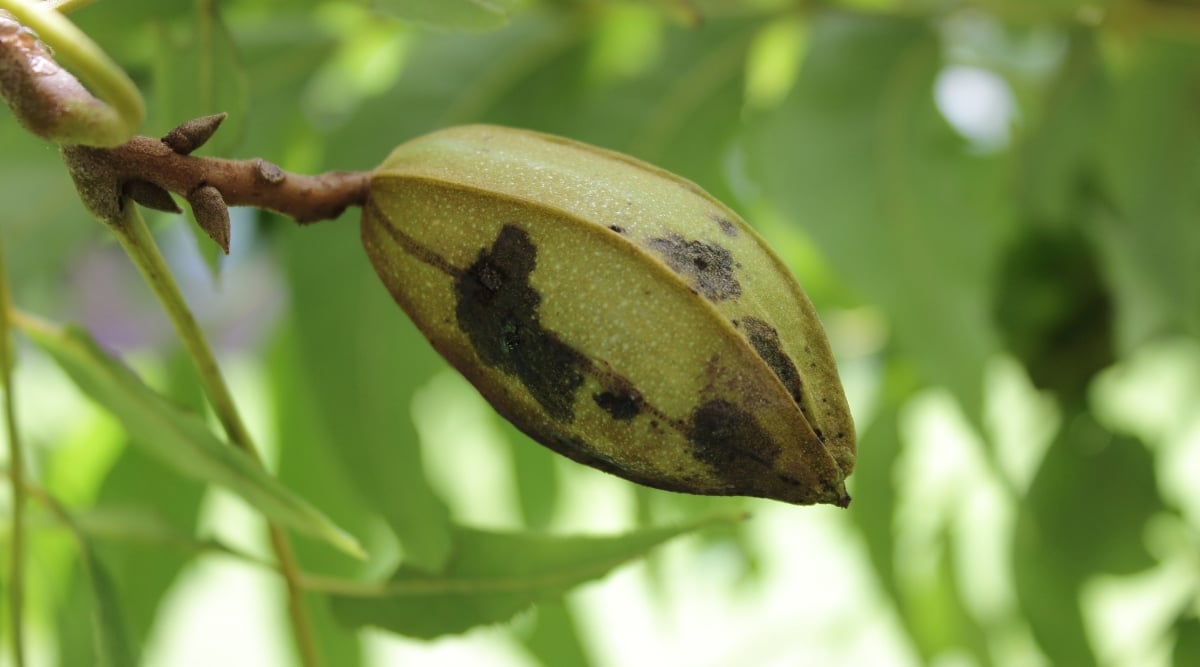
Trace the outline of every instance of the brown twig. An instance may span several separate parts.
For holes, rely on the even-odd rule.
[[[119,145],[134,135],[144,116],[144,106],[136,87],[124,72],[85,35],[47,3],[28,0],[0,0],[5,10],[0,10],[0,94],[23,126],[36,135],[59,144]],[[40,39],[34,29],[58,48],[54,50]]]
[[[9,105],[19,122],[32,134],[55,141],[79,141],[84,135],[80,135],[81,125],[77,120],[80,115],[116,116],[116,111],[91,95],[72,74],[59,66],[44,43],[33,33],[4,13],[0,13],[0,94]]]
[[[263,159],[239,160],[198,157],[188,154],[207,140],[225,118],[225,113],[185,122],[161,139],[139,136],[117,147],[63,146],[63,155],[82,199],[92,213],[104,221],[120,221],[126,197],[150,207],[171,211],[179,211],[167,192],[181,196],[189,202],[201,226],[228,252],[228,206],[251,206],[281,213],[303,224],[338,217],[348,206],[364,204],[367,198],[369,173],[336,171],[313,176],[290,173]]]

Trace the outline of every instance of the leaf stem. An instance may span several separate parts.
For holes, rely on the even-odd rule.
[[[127,201],[120,221],[111,225],[119,241],[166,311],[195,366],[210,402],[231,443],[249,455],[261,465],[262,460],[242,419],[206,339],[184,299],[169,269],[136,206]],[[303,666],[317,667],[321,664],[308,614],[303,602],[303,591],[297,561],[286,533],[275,522],[268,522],[270,541],[286,586],[288,614]]]
[[[24,454],[17,424],[12,377],[14,358],[9,317],[11,307],[6,271],[3,261],[3,250],[0,246],[0,379],[4,392],[4,409],[7,432],[9,464],[11,468],[11,493],[12,517],[8,585],[8,594],[12,654],[14,667],[25,666],[24,635],[25,564],[26,548]]]

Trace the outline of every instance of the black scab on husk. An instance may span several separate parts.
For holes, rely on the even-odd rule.
[[[755,317],[746,317],[734,325],[743,328],[749,341],[759,355],[783,384],[797,405],[801,405],[802,391],[801,377],[794,362],[782,348],[777,330],[766,322]]]
[[[481,250],[475,262],[457,277],[454,285],[458,301],[456,311],[459,326],[466,333],[480,358],[484,363],[515,375],[552,418],[565,421],[573,419],[574,396],[584,379],[580,367],[585,361],[580,353],[540,325],[538,313],[541,297],[528,280],[536,265],[537,249],[526,231],[512,224],[503,227],[491,248]]]
[[[644,405],[644,401],[640,393],[625,379],[621,378],[606,390],[593,395],[593,399],[598,406],[604,410],[612,417],[617,420],[626,421],[634,418],[641,412]]]
[[[741,294],[741,287],[733,274],[735,266],[730,252],[722,246],[698,241],[688,241],[678,234],[673,233],[666,237],[650,239],[648,243],[649,247],[659,253],[673,271],[688,278],[693,287],[709,299],[715,301],[738,298]]]
[[[752,415],[732,402],[718,399],[703,403],[692,413],[688,430],[688,438],[692,445],[695,458],[709,465],[714,473],[734,484],[761,476],[764,468],[772,469],[781,449]]]
[[[719,226],[722,232],[729,237],[735,237],[739,234],[737,228],[733,222],[727,218],[711,212],[708,217]]]

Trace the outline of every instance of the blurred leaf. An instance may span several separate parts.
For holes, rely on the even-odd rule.
[[[293,488],[303,490],[305,497],[319,503],[341,525],[350,526],[356,534],[368,534],[381,518],[377,510],[363,500],[359,491],[323,436],[320,417],[321,409],[304,372],[305,358],[299,355],[295,333],[285,329],[277,340],[270,356],[270,372],[275,403],[275,423],[279,440],[283,445],[279,455],[278,476]],[[303,556],[302,561],[317,571],[350,575],[357,571],[361,564],[344,558],[341,553],[321,543],[296,546]]]
[[[502,622],[539,601],[556,600],[573,587],[601,577],[622,564],[646,554],[651,549],[675,537],[736,518],[711,518],[680,527],[645,529],[613,537],[560,537],[531,533],[502,533],[459,527],[455,529],[454,550],[444,572],[433,574],[404,565],[385,584],[391,595],[375,598],[332,595],[331,599],[337,617],[351,627],[375,626],[408,636],[427,638],[462,632],[474,626]]]
[[[314,74],[336,51],[338,37],[318,14],[289,2],[254,20],[244,16],[230,24],[237,42],[247,83],[247,113],[239,147],[242,156],[261,156],[277,163],[285,169],[304,171],[319,169],[320,165],[307,163],[288,164],[294,155],[306,156],[317,137],[303,100],[306,87]],[[367,165],[382,159],[382,148],[372,145],[358,145],[358,152],[381,152],[366,163],[348,162],[335,166],[342,170]]]
[[[897,605],[901,604],[900,593],[895,574],[894,552],[895,542],[892,528],[897,500],[897,493],[894,469],[902,448],[899,426],[899,408],[906,397],[885,390],[885,398],[880,410],[859,437],[860,447],[864,452],[870,452],[870,456],[863,456],[856,464],[853,474],[850,514],[865,539],[867,553],[883,588]],[[908,618],[901,613],[901,620]]]
[[[1195,267],[1200,266],[1200,199],[1200,101],[1200,42],[1140,41],[1127,69],[1114,84],[1115,104],[1107,126],[1099,137],[1104,181],[1115,209],[1111,215],[1101,218],[1098,233],[1117,304],[1119,340],[1126,349],[1148,337],[1168,332],[1200,336],[1200,284]]]
[[[1019,190],[1025,215],[1037,223],[1060,227],[1076,222],[1077,218],[1092,207],[1094,193],[1089,181],[1094,180],[1097,137],[1104,135],[1105,111],[1110,100],[1111,91],[1094,35],[1088,31],[1080,29],[1070,33],[1067,52],[1045,95],[1044,104],[1031,132],[1023,138],[1020,148]]]
[[[745,60],[760,22],[747,20],[712,22],[695,29],[673,29],[667,30],[660,60],[641,75],[611,87],[599,87],[590,91],[585,109],[567,117],[579,119],[571,134],[585,139],[600,128],[621,132],[623,136],[595,140],[643,159],[695,181],[719,199],[732,204],[733,195],[726,178],[727,156],[741,126],[743,103]],[[613,123],[612,117],[626,117],[625,122]]]
[[[1009,12],[1014,19],[1026,22],[1033,20],[1051,21],[1075,18],[1081,10],[1102,11],[1113,4],[1114,0],[1008,0],[995,6],[1002,12]]]
[[[172,404],[99,348],[86,332],[74,327],[61,329],[24,322],[20,325],[34,341],[55,359],[82,392],[111,412],[127,429],[133,442],[142,446],[147,452],[184,475],[224,486],[240,496],[261,513],[301,532],[323,540],[351,555],[361,555],[361,548],[353,539],[305,501],[288,490],[245,455],[217,439],[199,417]]]
[[[486,30],[503,26],[508,20],[507,6],[514,0],[375,0],[373,7],[381,13],[401,19],[413,21],[438,28],[464,30]]]
[[[733,199],[724,175],[725,157],[736,134],[741,116],[745,57],[760,22],[744,19],[709,23],[695,29],[659,28],[652,58],[635,71],[612,73],[596,72],[595,57],[598,41],[605,39],[604,23],[565,22],[543,46],[549,53],[534,62],[522,61],[522,69],[493,65],[495,80],[472,96],[464,96],[444,121],[448,123],[479,121],[537,129],[629,153],[687,177],[726,201]],[[513,24],[530,30],[540,23],[523,19]]]
[[[1002,164],[968,153],[934,106],[932,89],[941,64],[937,36],[927,23],[900,18],[830,13],[820,15],[811,29],[811,45],[794,90],[771,116],[752,126],[747,145],[750,162],[771,198],[810,234],[838,272],[890,316],[898,342],[913,355],[929,380],[950,387],[974,425],[981,427],[983,365],[996,348],[989,307],[989,276],[1006,211]],[[954,335],[933,335],[931,326]]]
[[[132,70],[135,81],[139,78],[139,74],[152,66],[155,52],[150,24],[186,19],[194,12],[198,0],[157,0],[151,3],[140,0],[105,0],[71,14],[71,19],[92,39],[122,65]]]
[[[1172,667],[1193,667],[1200,663],[1200,617],[1193,615],[1179,618],[1175,624],[1175,643],[1172,655]]]
[[[496,430],[509,445],[511,453],[518,500],[524,525],[533,529],[544,529],[550,522],[558,505],[560,494],[559,474],[556,465],[556,454],[540,444],[535,442],[502,417],[491,411]]]
[[[1115,356],[1111,297],[1101,278],[1093,247],[1077,229],[1080,225],[1059,228],[1029,227],[1008,252],[1001,268],[997,285],[995,321],[1004,334],[1008,349],[1023,363],[1036,387],[1056,392],[1061,400],[1076,408],[1084,404],[1093,376],[1116,361]]]
[[[1052,665],[1096,665],[1097,661],[1089,643],[1080,607],[1080,574],[1068,563],[1064,563],[1057,554],[1047,557],[1043,552],[1050,540],[1027,511],[1019,517],[1016,528],[1013,559],[1015,591],[1019,608],[1040,647]]]
[[[937,551],[929,556],[937,561],[927,577],[901,577],[896,565],[898,488],[901,483],[895,478],[903,447],[899,422],[901,409],[920,387],[916,372],[900,358],[891,358],[885,370],[880,411],[860,437],[861,450],[870,454],[859,459],[853,475],[851,514],[863,535],[874,572],[896,610],[896,616],[924,663],[933,663],[941,656],[958,651],[968,651],[979,665],[993,664],[987,645],[987,630],[965,604],[957,577],[962,568],[957,565],[958,554],[947,528],[943,528]]]
[[[44,494],[41,500],[71,533],[78,549],[79,560],[90,589],[90,598],[88,602],[93,640],[90,653],[82,646],[73,647],[84,664],[93,664],[99,667],[136,667],[138,663],[136,646],[131,642],[122,612],[120,601],[123,597],[117,591],[109,572],[95,552],[88,537],[75,522],[71,514],[52,497]]]
[[[543,602],[538,604],[533,633],[523,640],[524,647],[545,667],[588,667],[593,664],[579,634],[576,620],[569,606],[562,600]]]
[[[1142,443],[1134,439],[1104,431],[1089,415],[1081,415],[1068,425],[1050,447],[1027,495],[1025,506],[1047,543],[1042,546],[1047,555],[1055,554],[1082,576],[1097,572],[1131,574],[1152,566],[1155,562],[1145,547],[1144,530],[1149,517],[1164,509],[1158,494],[1152,455]]]
[[[378,511],[369,504],[324,436],[320,418],[321,410],[305,372],[305,359],[300,355],[296,335],[286,329],[277,339],[270,357],[269,368],[275,411],[275,427],[281,447],[278,469],[280,479],[328,512],[333,519],[358,535],[371,535],[382,521]],[[344,629],[332,616],[328,606],[310,594],[310,616],[324,664],[351,667],[363,663],[363,652],[360,638]],[[296,555],[304,570],[352,577],[360,575],[362,564],[353,562],[320,543],[295,544]],[[369,543],[365,545],[372,556],[387,550]]]
[[[75,515],[75,521],[81,531],[94,540],[118,543],[122,546],[143,547],[150,546],[162,548],[154,554],[161,559],[164,552],[179,552],[190,556],[208,553],[217,553],[258,563],[257,559],[214,538],[202,539],[194,537],[189,532],[174,525],[157,509],[157,502],[154,507],[138,507],[130,505],[101,505]]]
[[[176,24],[158,24],[153,34],[156,40],[155,77],[155,121],[153,131],[162,134],[184,121],[203,116],[224,112],[230,114],[219,130],[197,153],[226,156],[240,141],[247,114],[248,87],[246,74],[240,60],[239,49],[215,4],[210,1],[198,3],[196,14],[190,22]]]
[[[900,408],[919,386],[910,370],[894,360],[885,369],[880,410],[859,437],[860,449],[871,454],[858,459],[852,478],[850,514],[862,534],[874,574],[896,610],[896,617],[905,629],[905,634],[925,661],[930,662],[944,646],[932,643],[920,627],[922,618],[911,611],[912,604],[897,575],[895,559],[896,535],[894,528],[898,498],[896,468],[903,446],[901,439],[899,421]]]
[[[324,140],[328,163],[340,169],[362,164],[368,167],[378,164],[397,145],[415,136],[446,125],[479,120],[496,99],[534,72],[564,60],[563,51],[580,39],[577,25],[557,14],[540,13],[515,22],[504,30],[477,35],[451,34],[422,34],[409,51],[400,79],[390,91],[367,101],[341,126]],[[531,96],[525,109],[531,114],[544,112],[540,99]],[[561,101],[568,95],[569,90],[559,90],[556,97]],[[369,146],[375,151],[374,156],[363,148]],[[532,126],[527,119],[523,125]]]
[[[162,549],[164,537],[170,537],[168,544],[195,541],[191,536],[198,518],[204,487],[195,481],[183,478],[135,446],[125,446],[116,462],[106,476],[95,501],[96,509],[75,513],[75,523],[95,544],[95,552],[106,563],[121,594],[121,601],[130,635],[136,643],[143,644],[152,627],[164,595],[195,551],[190,549]],[[87,606],[65,605],[59,613],[59,656],[63,664],[88,664],[92,658],[87,651],[92,644],[86,619]],[[182,354],[176,353],[168,364],[168,391],[172,400],[181,401],[191,409],[202,409],[203,401],[190,364]],[[88,584],[77,574],[73,578],[68,598],[82,601],[87,592],[81,590]]]
[[[942,535],[940,560],[935,581],[911,607],[909,612],[915,616],[926,645],[934,651],[933,656],[958,649],[967,651],[977,664],[986,667],[994,664],[989,651],[987,632],[975,615],[965,604],[957,576],[963,569],[958,563],[958,558],[948,528]]]
[[[135,667],[138,663],[134,647],[130,644],[118,603],[119,595],[113,585],[112,579],[103,565],[87,548],[83,546],[82,562],[92,586],[94,598],[93,614],[97,640],[96,653],[96,663],[98,667]]]
[[[413,394],[445,364],[392,300],[372,269],[354,230],[344,226],[353,222],[345,221],[306,228],[280,239],[293,296],[289,329],[296,342],[296,382],[305,384],[311,393],[313,435],[330,459],[337,461],[362,501],[383,516],[402,544],[406,561],[434,571],[442,566],[450,547],[448,510],[425,477],[418,435],[411,416]],[[431,443],[435,446],[451,446],[455,443]]]
[[[63,165],[58,152],[53,146],[25,132],[5,106],[0,109],[0,200],[5,205],[0,219],[0,231],[7,249],[6,260],[15,302],[23,302],[22,297],[31,291],[44,300],[62,299],[63,268],[81,247],[94,243],[104,232],[103,227],[88,216],[78,198],[72,182]]]
[[[1152,457],[1139,441],[1105,432],[1085,413],[1071,418],[1050,447],[1019,511],[1014,547],[1014,570],[1018,602],[1036,638],[1052,664],[1095,664],[1081,613],[1079,596],[1082,583],[1098,573],[1129,574],[1151,567],[1155,562],[1145,547],[1143,534],[1147,520],[1163,508],[1156,489]]]

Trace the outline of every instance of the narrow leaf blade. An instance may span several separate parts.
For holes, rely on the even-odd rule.
[[[1179,618],[1175,624],[1176,640],[1172,655],[1172,667],[1183,667],[1187,665],[1194,665],[1200,662],[1200,618],[1193,616]]]
[[[617,536],[561,537],[532,533],[502,533],[459,527],[455,529],[454,551],[445,572],[432,574],[404,565],[380,589],[380,596],[331,595],[334,613],[342,622],[352,627],[375,626],[404,635],[427,638],[462,632],[474,626],[502,622],[538,602],[556,600],[575,586],[603,577],[617,567],[641,556],[667,541],[712,524],[733,521],[735,517],[710,518],[678,527],[644,529]]]
[[[54,498],[47,494],[41,499],[70,532],[78,550],[81,566],[90,590],[89,607],[93,640],[91,654],[87,656],[89,661],[99,667],[136,667],[139,663],[136,644],[131,641],[117,589],[109,570],[104,566],[88,538],[70,513]]]
[[[362,557],[362,550],[356,541],[303,499],[294,494],[240,452],[220,441],[197,415],[181,409],[147,386],[129,370],[102,350],[85,331],[72,327],[61,329],[24,320],[22,324],[29,336],[53,358],[84,393],[109,411],[123,424],[135,444],[184,475],[220,485],[237,494],[266,516],[303,533],[326,541],[347,554]]]
[[[93,623],[95,628],[97,665],[101,667],[135,667],[138,663],[134,649],[129,640],[124,620],[118,603],[119,595],[107,570],[91,551],[90,547],[81,541],[83,565],[92,588],[93,600]]]

